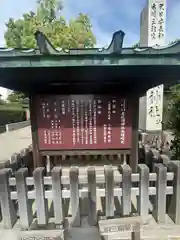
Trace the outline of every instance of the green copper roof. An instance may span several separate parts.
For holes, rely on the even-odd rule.
[[[126,55],[127,58],[129,54],[130,55],[146,55],[173,54],[180,54],[180,41],[167,46],[162,47],[156,46],[152,47],[134,48],[123,48],[123,41],[125,34],[121,30],[114,33],[110,44],[108,48],[98,48],[66,49],[54,48],[53,46],[47,38],[42,32],[37,31],[35,34],[36,39],[38,48],[36,49],[28,49],[0,48],[0,58],[5,57],[16,57],[23,56],[21,57],[30,56],[62,56],[60,57],[67,56],[71,57],[76,56],[83,56],[84,58],[88,56],[97,56],[104,55],[109,57],[113,55],[113,57],[121,55]]]
[[[55,49],[44,34],[39,31],[35,33],[38,49],[12,49],[0,48],[0,85],[13,89],[19,90],[30,93],[35,92],[45,92],[50,91],[82,93],[95,91],[100,92],[104,89],[104,93],[108,93],[108,91],[116,91],[119,93],[122,89],[129,92],[133,92],[138,91],[143,92],[153,86],[170,81],[174,82],[180,79],[180,41],[166,47],[160,47],[156,46],[149,48],[123,48],[123,40],[125,35],[123,31],[118,31],[113,34],[112,40],[108,48],[72,49]]]

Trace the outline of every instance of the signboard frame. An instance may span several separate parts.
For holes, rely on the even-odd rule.
[[[138,159],[138,124],[139,102],[139,98],[138,94],[133,96],[133,97],[129,95],[123,94],[125,99],[127,95],[130,102],[131,100],[132,110],[132,127],[131,148],[129,149],[112,149],[102,150],[98,149],[94,150],[71,150],[65,151],[61,150],[57,151],[50,151],[46,150],[40,151],[39,149],[38,140],[39,142],[38,135],[37,117],[36,108],[36,100],[37,94],[33,94],[29,96],[29,99],[31,123],[32,140],[33,158],[34,168],[39,167],[45,167],[46,165],[46,156],[62,156],[62,159],[64,159],[64,156],[81,156],[98,155],[102,156],[109,155],[114,155],[119,156],[117,155],[124,154],[129,155],[129,162],[132,169],[132,173],[137,171]],[[114,94],[110,92],[109,96],[110,95],[112,94],[118,96],[117,94]]]
[[[117,150],[121,149],[124,150],[131,149],[132,127],[132,117],[131,100],[112,95],[53,95],[49,94],[47,95],[39,95],[34,98],[36,108],[35,110],[37,131],[38,135],[38,147],[41,152],[46,151],[80,151],[111,150]],[[88,126],[84,126],[86,122]],[[87,137],[85,135],[87,131]]]

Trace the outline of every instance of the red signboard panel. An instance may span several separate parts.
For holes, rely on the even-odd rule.
[[[83,149],[89,150],[100,149],[127,149],[131,148],[131,137],[132,133],[131,114],[131,103],[126,99],[111,96],[83,95],[43,95],[36,98],[37,120],[38,129],[39,147],[40,150],[60,150]]]

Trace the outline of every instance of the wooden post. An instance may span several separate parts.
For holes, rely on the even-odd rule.
[[[131,148],[130,165],[133,173],[135,173],[137,172],[138,160],[138,156],[139,138],[138,133],[139,115],[139,97],[137,96],[135,96],[132,101],[132,106],[133,104],[132,111],[132,117],[131,115],[132,121],[132,144]]]
[[[88,216],[89,224],[92,226],[97,224],[97,218],[96,201],[96,175],[95,168],[93,167],[88,167],[88,191],[89,197],[88,195],[89,207],[89,212]]]
[[[4,228],[9,229],[11,229],[17,220],[16,210],[15,209],[14,205],[11,199],[11,194],[10,190],[9,181],[10,173],[11,169],[1,169],[0,172],[0,197],[1,209],[3,218]]]
[[[45,166],[43,160],[43,158],[39,151],[38,144],[38,137],[37,120],[37,116],[36,107],[35,96],[33,95],[34,96],[30,96],[30,102],[29,100],[30,106],[30,117],[31,123],[32,141],[33,158],[34,166],[34,170],[37,167],[43,167]]]
[[[44,182],[43,178],[45,173],[45,168],[41,167],[37,168],[36,168],[33,174],[34,178],[34,182],[36,197],[36,205],[37,215],[38,225],[42,226],[47,225],[48,221],[48,203],[46,198],[45,200],[45,191]]]
[[[30,204],[30,200],[28,203],[28,189],[26,183],[26,177],[28,177],[28,169],[26,168],[21,168],[15,173],[16,181],[17,192],[18,200],[19,212],[20,220],[20,224],[22,229],[28,229],[33,220],[32,205]]]

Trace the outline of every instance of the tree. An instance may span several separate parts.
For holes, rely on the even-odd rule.
[[[180,84],[177,84],[169,88],[168,91],[166,93],[166,104],[165,109],[164,107],[166,118],[167,116],[166,123],[166,128],[174,130],[173,131],[174,139],[172,143],[173,158],[175,159],[179,159],[180,155]]]
[[[6,102],[2,99],[2,95],[0,93],[0,105],[4,105],[5,103]]]
[[[23,103],[23,101],[26,97],[23,93],[16,91],[14,91],[10,94],[9,95],[7,99],[10,103]]]
[[[132,48],[136,48],[140,47],[140,42],[136,42],[138,43],[132,45]]]
[[[80,13],[76,19],[72,19],[68,23],[63,16],[61,16],[62,3],[55,0],[38,0],[38,6],[36,12],[29,12],[24,14],[22,18],[17,20],[10,18],[6,24],[7,30],[4,35],[7,47],[20,48],[36,48],[36,41],[34,37],[34,33],[38,30],[43,32],[48,38],[55,47],[66,48],[88,47],[92,47],[96,42],[94,34],[93,36],[92,27],[89,17],[87,15]]]

